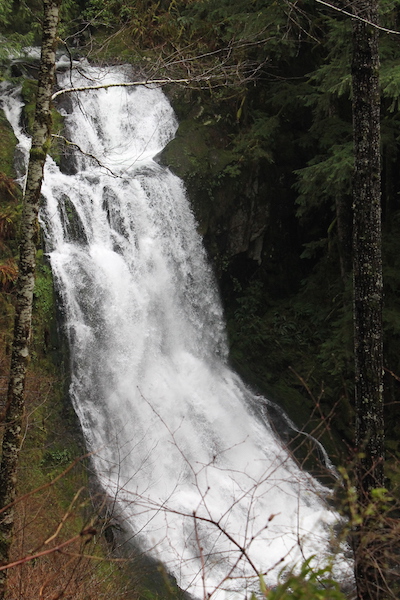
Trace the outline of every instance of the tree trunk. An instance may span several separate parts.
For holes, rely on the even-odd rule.
[[[35,268],[36,264],[36,244],[38,228],[37,220],[44,165],[50,141],[51,118],[50,103],[54,80],[55,64],[55,49],[60,0],[43,0],[44,10],[43,33],[35,117],[29,161],[21,227],[19,266],[14,327],[14,333],[3,440],[0,472],[0,564],[6,564],[9,559],[9,553],[12,540],[14,520],[14,509],[13,505],[16,495],[18,458],[22,441],[22,421],[24,409],[24,391],[27,365],[29,358],[29,342],[30,338]],[[0,572],[0,600],[4,598],[6,582],[6,570]]]
[[[356,446],[357,450],[356,471],[358,499],[362,521],[355,534],[355,571],[358,600],[375,600],[387,597],[385,593],[383,566],[380,562],[378,536],[375,519],[367,516],[364,509],[373,499],[371,493],[374,489],[384,487],[384,450],[382,308],[383,296],[381,247],[380,118],[379,65],[378,33],[375,27],[354,18],[353,23],[353,50],[352,73],[354,145],[353,215],[354,327],[356,427]],[[355,0],[353,7],[354,14],[370,22],[378,23],[378,0]]]

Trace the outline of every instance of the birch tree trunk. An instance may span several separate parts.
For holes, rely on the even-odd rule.
[[[33,127],[32,146],[30,152],[21,226],[19,256],[19,276],[18,274],[13,345],[12,352],[0,470],[0,564],[7,564],[12,540],[14,520],[14,502],[16,495],[18,458],[22,441],[22,421],[24,409],[24,392],[26,373],[29,356],[29,344],[31,329],[33,294],[36,259],[36,244],[38,228],[37,221],[44,165],[50,141],[51,118],[50,103],[54,81],[55,63],[55,50],[59,12],[60,0],[43,0],[44,13],[40,71],[39,71],[35,118]],[[4,599],[6,584],[6,570],[0,572],[0,600]]]
[[[367,516],[364,509],[373,499],[371,492],[375,489],[384,487],[384,454],[382,314],[383,292],[381,246],[380,112],[378,29],[359,20],[353,19],[353,49],[352,72],[354,146],[353,211],[354,332],[355,364],[356,440],[357,454],[356,472],[358,499],[362,521],[355,534],[355,572],[358,600],[374,600],[386,598],[383,566],[380,562],[376,519]],[[378,23],[378,0],[354,0],[353,5],[353,14],[373,23]]]

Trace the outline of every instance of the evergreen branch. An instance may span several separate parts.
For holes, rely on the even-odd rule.
[[[389,29],[372,22],[359,16],[349,12],[325,1],[326,0],[315,0],[316,2],[334,10],[343,14],[350,17],[350,18],[358,20],[379,30],[384,32],[390,34],[400,35],[399,31]]]

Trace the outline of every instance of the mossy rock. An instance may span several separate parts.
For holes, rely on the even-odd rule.
[[[42,368],[50,373],[56,372],[60,375],[64,374],[65,365],[68,361],[67,350],[65,346],[64,341],[60,339],[58,318],[56,302],[56,296],[51,268],[42,250],[37,251],[37,258],[33,306],[33,341],[31,349],[32,357],[35,362],[42,365]]]
[[[68,237],[74,242],[83,244],[87,243],[87,238],[84,227],[82,221],[73,204],[69,197],[63,194],[59,201],[60,207],[64,206],[65,223],[67,231]]]
[[[217,177],[230,163],[235,162],[236,157],[227,147],[228,141],[212,118],[208,119],[200,105],[198,112],[182,121],[179,126],[175,137],[165,148],[160,156],[160,162],[170,167],[180,177],[186,181],[191,178],[204,177]]]
[[[24,79],[22,84],[21,93],[24,103],[23,116],[28,134],[32,136],[33,125],[35,116],[37,87],[37,81],[32,79]],[[53,137],[48,150],[49,154],[53,159],[59,166],[64,146],[63,141]],[[52,128],[52,133],[58,135],[62,134],[64,123],[64,117],[56,110],[54,108],[51,112]]]
[[[0,110],[0,171],[8,177],[15,178],[14,161],[14,153],[17,140],[10,124],[9,123],[2,110]]]
[[[234,215],[237,198],[246,184],[242,176],[241,170],[238,166],[236,154],[229,149],[229,138],[218,120],[218,115],[214,115],[209,107],[196,103],[190,114],[181,121],[175,137],[164,149],[158,158],[160,163],[167,166],[185,182],[192,205],[195,216],[199,225],[199,232],[204,236],[220,229],[219,219],[223,219],[225,223]],[[218,248],[215,253],[223,253],[223,248]],[[183,114],[184,106],[178,111]],[[177,101],[174,96],[174,109]],[[217,242],[214,247],[219,247]]]
[[[37,88],[37,84],[36,80],[32,79],[23,79],[21,91],[21,95],[24,103],[23,116],[27,131],[31,136],[34,121],[35,113],[36,100]]]

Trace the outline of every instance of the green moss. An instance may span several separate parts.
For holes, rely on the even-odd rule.
[[[186,119],[180,123],[176,136],[166,147],[163,151],[162,156],[162,161],[173,169],[179,176],[185,180],[192,178],[203,177],[215,177],[219,176],[229,164],[235,162],[235,155],[230,151],[222,147],[223,141],[220,137],[220,142],[219,147],[216,147],[216,137],[220,136],[212,123],[207,125],[193,117]]]
[[[31,136],[34,121],[35,113],[36,102],[37,86],[37,81],[32,79],[23,79],[21,91],[21,95],[24,103],[24,107],[23,114],[27,131]]]
[[[45,160],[47,154],[46,150],[41,147],[32,147],[30,153],[30,158],[33,160]]]
[[[54,336],[57,326],[55,318],[55,299],[52,274],[50,267],[46,261],[41,249],[37,254],[37,262],[34,293],[33,337],[33,345],[32,350],[34,354],[35,358],[43,358],[47,359],[50,341]]]
[[[2,110],[0,110],[0,171],[7,175],[9,177],[15,177],[14,164],[14,152],[17,141],[12,129]]]
[[[165,147],[160,157],[160,162],[168,167],[185,181],[188,192],[199,227],[199,232],[203,235],[210,234],[209,250],[215,245],[215,251],[211,251],[212,255],[218,252],[214,237],[220,229],[219,220],[227,222],[237,208],[237,197],[243,198],[243,190],[246,184],[236,153],[232,150],[229,137],[219,114],[214,114],[212,102],[197,101],[189,96],[184,90],[178,95],[176,91],[170,95],[174,106],[182,116],[175,138]]]
[[[23,113],[25,120],[27,132],[32,136],[33,125],[35,116],[37,87],[37,81],[30,79],[24,79],[22,85],[21,93],[24,103]],[[63,149],[63,141],[53,137],[46,146],[45,148],[32,150],[36,153],[34,158],[43,158],[43,153],[49,153],[58,165],[59,164]],[[62,133],[64,121],[64,117],[56,110],[52,108],[51,115],[51,127],[52,133],[58,135]]]
[[[52,137],[50,143],[48,151],[50,155],[56,163],[58,165],[60,165],[61,157],[63,153],[64,149],[64,145],[63,141],[55,137]],[[58,135],[62,135],[64,124],[64,118],[57,110],[53,109],[51,113],[52,123],[52,133]]]

